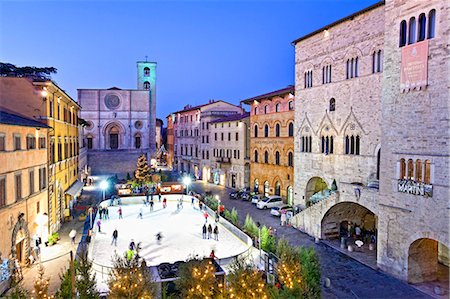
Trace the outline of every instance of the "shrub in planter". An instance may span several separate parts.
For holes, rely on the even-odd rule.
[[[270,236],[269,229],[265,226],[263,226],[261,230],[261,247],[264,251],[268,252],[275,253],[276,247],[276,243],[275,239],[271,234]]]
[[[236,209],[234,207],[231,212],[231,219],[230,219],[232,223],[236,226],[238,226],[238,214]]]
[[[253,238],[259,237],[258,236],[258,228],[256,225],[256,224],[252,218],[248,213],[246,216],[246,217],[243,228],[245,232]]]

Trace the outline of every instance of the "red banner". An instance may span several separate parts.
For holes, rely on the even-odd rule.
[[[424,88],[427,84],[427,77],[428,55],[428,40],[423,41],[409,45],[403,47],[401,51],[401,70],[400,87],[402,91],[406,91],[414,89],[419,89]]]

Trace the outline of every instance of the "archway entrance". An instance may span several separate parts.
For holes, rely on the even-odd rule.
[[[258,179],[255,179],[254,182],[254,191],[255,193],[259,193],[259,183]]]
[[[266,181],[264,183],[264,196],[269,196],[269,183],[270,182]]]
[[[28,258],[31,252],[30,247],[30,234],[27,225],[23,217],[25,215],[22,213],[19,217],[17,222],[14,227],[12,234],[12,246],[11,250],[13,258],[17,258],[18,261],[23,265],[28,264]]]
[[[306,187],[305,196],[305,201],[307,206],[311,205],[310,204],[311,198],[314,194],[320,195],[319,192],[321,192],[326,189],[327,189],[327,184],[322,178],[318,177],[312,177],[308,182]]]
[[[110,149],[118,149],[119,145],[119,128],[116,126],[114,126],[110,129],[109,134],[109,145]]]
[[[444,293],[448,295],[449,287],[449,248],[443,244],[435,240],[426,238],[422,238],[415,241],[410,245],[408,253],[408,283],[417,284],[419,288],[428,293],[434,293],[436,286],[445,292]]]
[[[275,195],[281,196],[279,195],[281,195],[281,185],[279,181],[277,181],[275,185]]]
[[[362,259],[364,263],[370,264],[376,267],[376,253],[377,231],[377,216],[371,211],[365,207],[359,204],[351,202],[342,202],[336,204],[327,211],[321,221],[321,235],[322,239],[327,240],[330,245],[341,249],[346,253],[358,259]],[[349,246],[351,251],[349,251]]]

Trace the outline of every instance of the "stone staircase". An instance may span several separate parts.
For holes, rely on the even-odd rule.
[[[307,208],[303,210],[299,213],[294,216],[292,222],[295,227],[301,231],[318,238],[321,238],[321,224],[323,217],[328,210],[337,203],[338,203],[340,198],[340,194],[338,191],[333,193],[327,197]]]

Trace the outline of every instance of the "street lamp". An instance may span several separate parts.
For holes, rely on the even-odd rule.
[[[188,195],[189,192],[188,191],[189,186],[191,183],[191,178],[187,176],[183,178],[183,183],[186,187],[186,194]]]
[[[105,192],[107,188],[108,190],[109,185],[107,181],[105,180],[101,182],[100,185],[101,190],[102,188],[103,196],[103,202],[105,199]]]
[[[259,249],[259,253],[260,263],[261,261],[262,254],[261,251],[261,226],[260,222],[256,222],[256,226],[258,227],[258,241]]]

